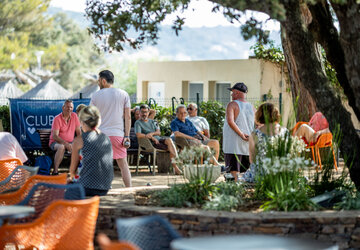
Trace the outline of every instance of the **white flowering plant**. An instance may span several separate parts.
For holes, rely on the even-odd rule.
[[[257,197],[263,199],[269,199],[271,200],[264,203],[265,207],[263,207],[266,211],[266,207],[281,206],[278,204],[282,204],[280,210],[286,210],[290,208],[301,210],[305,205],[298,205],[306,203],[306,207],[310,207],[306,193],[308,192],[309,188],[307,180],[304,176],[304,170],[308,169],[314,166],[313,162],[305,157],[306,145],[303,140],[293,136],[287,131],[286,133],[268,138],[262,138],[263,142],[261,143],[257,143],[257,149],[256,161],[258,168],[258,174],[255,188]],[[300,197],[307,197],[302,202],[296,201]],[[278,200],[285,197],[287,199],[284,206],[283,200]]]
[[[220,174],[220,167],[214,166],[211,162],[212,157],[213,159],[213,154],[208,148],[199,146],[195,146],[191,147],[186,147],[171,161],[174,163],[182,170],[185,176],[190,182],[193,181],[197,182],[201,180],[206,183],[210,183],[216,181],[213,179],[217,179],[217,174],[221,175]]]

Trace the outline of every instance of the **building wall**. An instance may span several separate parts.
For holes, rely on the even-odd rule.
[[[199,82],[203,83],[203,96],[204,100],[216,98],[216,83],[219,82],[233,84],[240,81],[244,82],[248,87],[248,94],[247,98],[256,104],[262,99],[264,94],[268,94],[270,89],[276,104],[278,104],[279,93],[282,93],[283,102],[282,109],[286,121],[289,113],[291,98],[290,93],[286,92],[285,80],[282,79],[281,68],[272,63],[256,59],[246,59],[242,60],[212,60],[208,61],[160,62],[141,62],[138,66],[137,93],[137,100],[143,100],[149,98],[148,93],[148,86],[149,82],[165,82],[165,98],[170,100],[173,97],[187,99],[189,95],[188,90],[190,82]],[[280,85],[281,80],[284,86]]]

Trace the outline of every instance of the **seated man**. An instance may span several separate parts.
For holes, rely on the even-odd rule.
[[[187,114],[186,107],[183,105],[179,105],[176,109],[176,117],[171,123],[171,129],[175,136],[175,137],[182,137],[188,140],[190,145],[203,145],[208,148],[210,147],[216,151],[215,156],[219,156],[219,146],[216,147],[216,143],[212,141],[216,141],[218,146],[219,145],[218,141],[214,140],[210,140],[206,137],[199,131],[195,127],[190,120],[186,118]],[[220,165],[217,161],[218,158],[214,157],[214,165]]]
[[[308,124],[304,124],[299,127],[295,132],[295,136],[304,138],[308,144],[316,143],[317,140],[320,135],[325,133],[329,133],[330,131],[329,129],[329,125],[324,115],[320,112],[316,112],[312,117]]]
[[[155,148],[169,151],[171,159],[177,156],[177,152],[175,146],[170,138],[161,137],[160,129],[154,120],[148,118],[150,110],[146,104],[140,105],[140,119],[135,122],[135,131],[137,138],[149,138]],[[174,170],[177,175],[181,173],[180,169],[175,165],[177,164],[172,163]]]
[[[50,148],[54,151],[56,151],[54,161],[54,168],[53,175],[58,175],[58,169],[63,159],[64,154],[67,149],[71,154],[72,148],[71,144],[74,139],[75,131],[77,136],[81,135],[80,127],[80,123],[77,114],[73,112],[74,106],[72,100],[66,100],[62,107],[62,112],[54,118],[52,125],[51,133],[49,143]]]
[[[129,150],[130,149],[138,149],[138,143],[134,127],[136,121],[140,119],[140,106],[136,106],[132,109],[131,110],[131,122],[130,137],[130,141],[131,141]],[[150,109],[149,116],[148,114],[148,119],[154,120],[154,119],[156,112],[154,109]]]
[[[197,112],[198,108],[197,109],[197,104],[193,103],[189,103],[187,107],[188,116],[187,119],[191,121],[197,130],[199,131],[206,137],[207,145],[215,150],[215,158],[218,159],[219,155],[220,146],[218,141],[216,140],[211,140],[210,137],[210,130],[208,121],[203,117],[197,116]]]
[[[22,148],[15,137],[11,134],[7,132],[0,132],[0,146],[1,144],[0,153],[0,160],[5,160],[10,159],[17,158],[23,163],[27,161],[28,159]]]

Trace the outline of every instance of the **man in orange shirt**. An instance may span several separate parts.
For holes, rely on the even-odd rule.
[[[80,127],[80,123],[77,114],[73,112],[74,106],[72,100],[66,100],[62,108],[62,113],[56,116],[53,121],[51,133],[49,143],[50,148],[54,151],[56,151],[54,159],[54,168],[53,175],[58,175],[58,168],[62,161],[64,156],[65,150],[69,151],[71,154],[72,148],[71,144],[74,139],[75,131],[77,136],[81,135]]]

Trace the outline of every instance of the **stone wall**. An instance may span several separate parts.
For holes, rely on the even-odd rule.
[[[122,197],[114,196],[110,199],[102,200],[99,212],[99,216],[97,226],[97,232],[103,232],[113,239],[117,239],[115,222],[116,218],[132,217],[155,214],[159,214],[167,218],[180,233],[185,237],[212,235],[233,234],[264,234],[285,235],[300,238],[312,238],[334,243],[338,245],[340,249],[360,249],[360,211],[339,211],[305,212],[270,212],[264,213],[226,212],[206,211],[194,209],[183,209],[143,206],[135,206],[132,194],[124,194]]]

